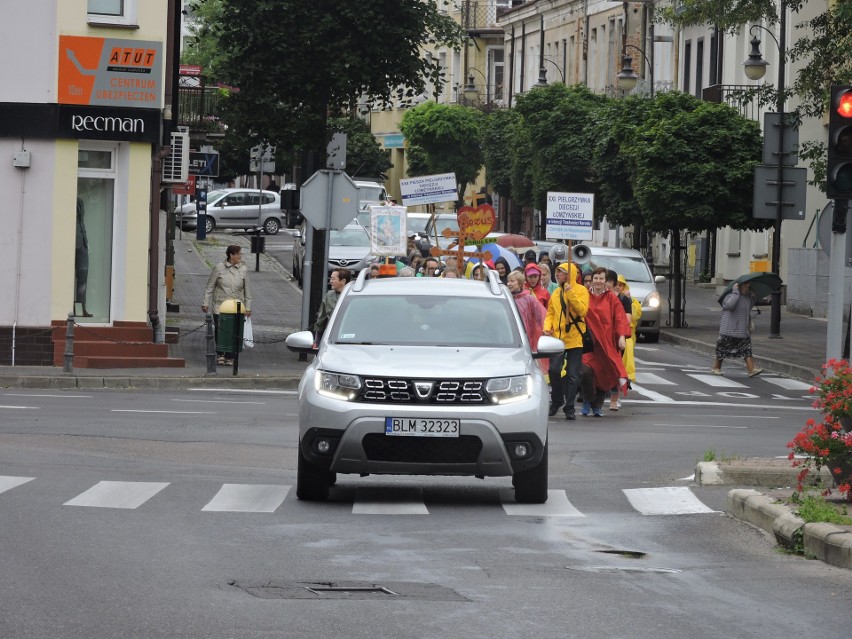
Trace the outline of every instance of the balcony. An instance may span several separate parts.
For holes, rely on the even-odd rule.
[[[742,115],[747,118],[759,121],[766,101],[761,94],[761,88],[753,85],[726,85],[718,84],[707,87],[702,90],[702,100],[714,103],[724,103],[736,109]]]
[[[216,87],[179,87],[178,125],[189,127],[191,133],[204,133],[208,135],[215,135],[225,133],[218,117],[218,105],[222,94],[220,89]]]
[[[497,26],[498,7],[495,0],[468,0],[460,6],[460,24],[463,29],[472,34],[487,32],[502,33],[503,30]]]

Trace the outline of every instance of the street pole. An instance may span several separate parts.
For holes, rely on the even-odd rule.
[[[771,271],[780,276],[781,228],[783,211],[784,143],[785,119],[785,96],[786,44],[787,9],[785,0],[781,0],[780,4],[779,47],[779,55],[777,93],[777,109],[780,121],[778,140],[777,166],[778,170],[777,183],[777,207],[773,233]],[[781,290],[771,293],[770,326],[769,339],[781,339],[780,329],[781,315]]]

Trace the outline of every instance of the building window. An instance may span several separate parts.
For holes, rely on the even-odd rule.
[[[683,75],[683,85],[682,89],[684,93],[689,93],[691,84],[691,61],[692,45],[691,41],[687,41],[684,46]]]
[[[136,26],[137,19],[136,10],[136,6],[137,0],[87,0],[87,21],[91,24],[95,25],[99,24],[115,26],[115,25]]]
[[[504,71],[504,48],[493,48],[489,50],[490,63],[488,71],[491,97],[492,100],[500,101],[504,99],[504,86],[505,82]]]
[[[74,311],[78,321],[105,323],[110,321],[112,266],[113,227],[116,169],[116,151],[114,147],[91,146],[87,148],[81,144],[78,154],[78,174],[75,212],[76,222],[74,297]]]
[[[695,88],[695,96],[700,99],[702,96],[702,91],[704,80],[703,76],[704,56],[704,40],[700,38],[697,42],[696,51],[696,65]]]

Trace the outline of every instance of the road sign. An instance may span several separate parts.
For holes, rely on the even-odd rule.
[[[422,176],[400,180],[400,188],[403,206],[409,206],[432,203],[453,202],[458,199],[457,181],[454,173],[447,173],[428,176]]]
[[[330,169],[336,169],[343,170],[346,168],[347,152],[347,134],[342,132],[335,132],[332,136],[332,138],[327,147],[327,160],[326,167]]]
[[[586,193],[575,193],[547,192],[546,224],[546,237],[555,239],[576,240],[593,240],[593,230],[594,194]]]
[[[780,163],[786,166],[796,166],[798,162],[798,125],[794,114],[784,113],[783,142],[783,148],[779,149],[782,129],[781,124],[781,113],[766,113],[764,117],[764,131],[763,164],[776,166]]]
[[[757,219],[776,219],[778,208],[778,166],[757,165],[754,170],[753,217]],[[782,219],[805,220],[807,175],[807,169],[803,167],[792,167],[784,166],[782,174],[781,212]]]
[[[208,177],[217,177],[219,174],[219,152],[190,152],[189,163],[189,175],[203,176]]]
[[[354,219],[358,213],[359,189],[347,174],[341,171],[321,170],[315,173],[302,184],[301,191],[301,204],[300,208],[303,215],[316,229],[341,229]]]

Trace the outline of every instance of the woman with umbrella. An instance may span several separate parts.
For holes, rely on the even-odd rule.
[[[717,341],[715,359],[711,372],[717,375],[722,375],[721,365],[724,359],[732,359],[743,358],[746,364],[749,378],[759,375],[763,369],[754,367],[751,345],[750,314],[755,304],[755,298],[749,281],[733,282],[730,291],[720,300],[722,305],[722,313],[719,337]]]

